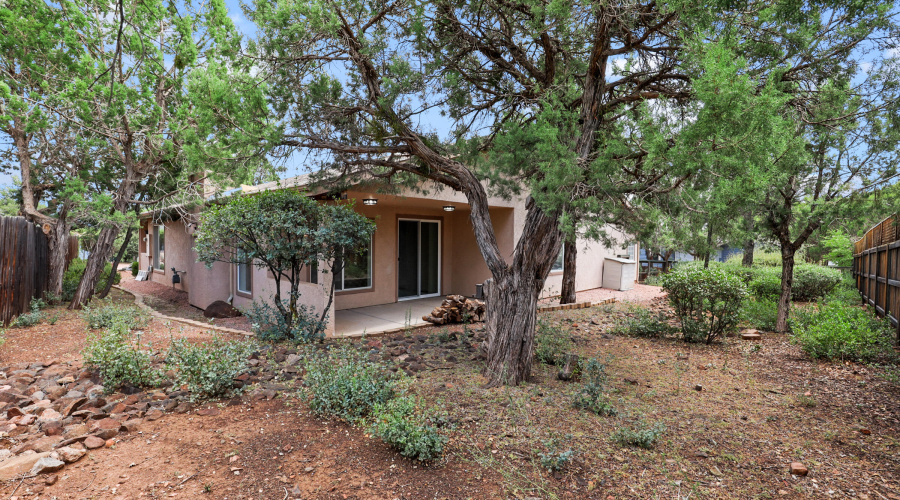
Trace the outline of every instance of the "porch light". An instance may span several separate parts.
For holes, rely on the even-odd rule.
[[[367,199],[363,199],[363,204],[367,206],[373,206],[377,204],[378,200],[374,198],[365,198]]]
[[[451,212],[455,211],[455,206],[449,205],[445,205],[447,206],[443,206],[443,210],[447,212]]]

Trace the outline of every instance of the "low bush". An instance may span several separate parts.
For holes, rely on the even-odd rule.
[[[539,362],[550,365],[562,365],[566,354],[572,352],[574,345],[570,337],[565,330],[560,328],[548,320],[544,318],[539,317],[537,321],[535,339],[534,341],[535,357]]]
[[[753,268],[752,278],[748,281],[748,287],[751,294],[755,297],[761,299],[777,299],[781,294],[781,268],[767,267],[761,268]]]
[[[47,304],[40,298],[34,298],[30,300],[29,312],[18,315],[11,325],[16,328],[26,328],[39,323],[45,319],[45,315],[42,309],[46,307]]]
[[[566,468],[570,463],[575,454],[575,453],[571,448],[564,451],[558,451],[554,450],[539,454],[540,462],[542,466],[552,472],[559,472]],[[548,444],[549,447],[556,448],[553,444]]]
[[[95,329],[108,328],[117,322],[125,325],[130,329],[136,329],[144,327],[149,321],[149,315],[139,308],[134,306],[121,305],[117,304],[102,304],[94,306],[88,306],[83,309],[80,316],[85,320],[90,329]]]
[[[311,358],[306,364],[307,374],[304,381],[310,396],[310,407],[314,413],[321,415],[333,415],[349,422],[357,422],[371,414],[376,405],[385,403],[394,396],[395,380],[382,364],[369,361],[365,354],[349,347],[344,347],[319,354]]]
[[[270,302],[254,302],[244,313],[249,320],[252,330],[260,340],[269,341],[289,341],[299,343],[318,341],[324,339],[327,321],[321,321],[312,309],[303,304],[299,304],[296,316],[292,325],[288,325],[283,315]],[[283,301],[284,306],[288,307],[288,301]]]
[[[629,446],[647,449],[651,449],[665,430],[665,426],[660,423],[651,426],[647,424],[642,420],[638,420],[633,426],[620,428],[613,434],[614,441],[623,446]]]
[[[669,273],[663,277],[663,288],[667,291],[669,301],[673,306],[682,326],[682,336],[686,341],[711,343],[714,339],[735,329],[739,320],[741,305],[747,294],[747,289],[741,279],[720,269],[712,268],[706,269],[691,267],[684,267]]]
[[[754,328],[765,331],[775,331],[777,319],[777,300],[769,298],[752,298],[743,303],[741,311],[741,321]]]
[[[887,319],[879,319],[867,308],[849,305],[839,302],[831,302],[795,310],[791,323],[794,341],[812,358],[851,360],[867,362],[897,359],[892,343],[893,331]]]
[[[132,276],[136,277],[139,273],[139,262],[135,261],[131,263],[131,267],[130,268]]]
[[[838,302],[847,305],[857,305],[861,304],[861,296],[859,291],[856,286],[856,282],[854,278],[848,274],[842,277],[842,282],[824,297],[824,302]]]
[[[653,338],[663,337],[675,333],[676,329],[668,324],[668,316],[662,312],[657,312],[654,314],[645,309],[638,309],[633,317],[629,317],[617,323],[614,332],[636,337]]]
[[[439,457],[447,440],[430,421],[428,414],[424,409],[424,403],[415,396],[401,396],[373,405],[373,423],[371,427],[371,432],[399,451],[402,456],[416,460],[425,461],[432,460]]]
[[[186,384],[195,399],[203,397],[210,398],[227,396],[235,392],[234,378],[247,369],[247,359],[257,346],[249,342],[230,341],[215,337],[212,341],[202,344],[193,344],[183,339],[174,340],[166,356],[167,365],[176,370],[178,384]]]
[[[89,336],[86,348],[83,353],[84,365],[90,369],[96,370],[103,381],[104,388],[108,393],[127,385],[138,387],[153,387],[158,385],[162,378],[162,374],[152,366],[150,353],[137,342],[126,324],[121,322],[117,322],[99,334]]]
[[[615,416],[617,412],[606,393],[607,376],[605,370],[605,366],[595,358],[591,358],[582,362],[581,368],[582,380],[582,386],[576,394],[573,403],[574,407],[588,410],[599,415],[610,416]]]
[[[62,300],[69,301],[73,298],[79,284],[85,271],[86,265],[86,260],[76,258],[71,261],[63,277]],[[107,262],[98,279],[95,288],[95,293],[103,289],[110,274],[113,273],[113,284],[119,284],[121,280],[121,275],[112,269],[112,263]]]
[[[842,273],[838,270],[811,264],[802,264],[794,267],[794,279],[792,289],[792,299],[796,301],[812,301],[824,297],[835,289],[842,281]]]

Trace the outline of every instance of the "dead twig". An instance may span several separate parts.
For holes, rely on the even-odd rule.
[[[183,484],[189,480],[197,476],[197,473],[194,473],[181,481],[178,485],[179,486]]]
[[[81,489],[79,492],[84,491],[91,486],[94,481],[96,477],[97,473],[95,472],[91,480],[88,484],[88,485]]]

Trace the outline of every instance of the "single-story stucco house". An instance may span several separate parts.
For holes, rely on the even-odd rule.
[[[413,325],[444,296],[451,294],[472,296],[490,274],[476,243],[469,216],[469,206],[463,194],[447,189],[425,193],[410,189],[391,195],[360,187],[347,190],[340,196],[355,201],[354,209],[375,222],[376,228],[368,249],[356,262],[347,264],[342,276],[338,278],[327,333],[337,336],[358,333],[368,326],[370,332],[379,307],[406,311]],[[203,310],[215,301],[229,301],[240,310],[256,301],[268,301],[274,294],[275,280],[266,269],[253,266],[216,263],[210,268],[197,260],[192,235],[196,227],[184,217],[162,215],[159,211],[141,214],[138,258],[140,269],[152,269],[150,280],[172,286],[173,268],[180,274],[180,283],[174,286],[187,292],[190,304]],[[601,287],[605,257],[638,256],[638,246],[627,244],[625,235],[609,227],[607,233],[623,244],[611,249],[598,242],[580,240],[576,285],[578,291]],[[525,198],[504,199],[491,196],[489,200],[491,217],[501,251],[511,260],[526,217]],[[326,277],[320,265],[317,275],[307,276],[300,289],[300,302],[320,312],[328,303]],[[309,175],[253,186],[248,186],[226,193],[248,195],[267,190],[308,188]],[[546,281],[543,297],[558,295],[561,289],[562,259],[561,255]]]

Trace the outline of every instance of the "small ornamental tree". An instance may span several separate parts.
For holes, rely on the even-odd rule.
[[[199,260],[210,266],[213,262],[248,263],[272,273],[276,282],[274,305],[283,318],[286,326],[291,329],[298,317],[299,285],[303,268],[321,263],[332,269],[336,258],[361,248],[374,231],[374,222],[353,211],[349,204],[318,202],[299,192],[291,190],[276,190],[249,196],[235,196],[223,204],[210,207],[201,216],[195,247]],[[324,322],[331,305],[330,298],[320,317]],[[283,284],[288,285],[286,305],[282,297]]]

